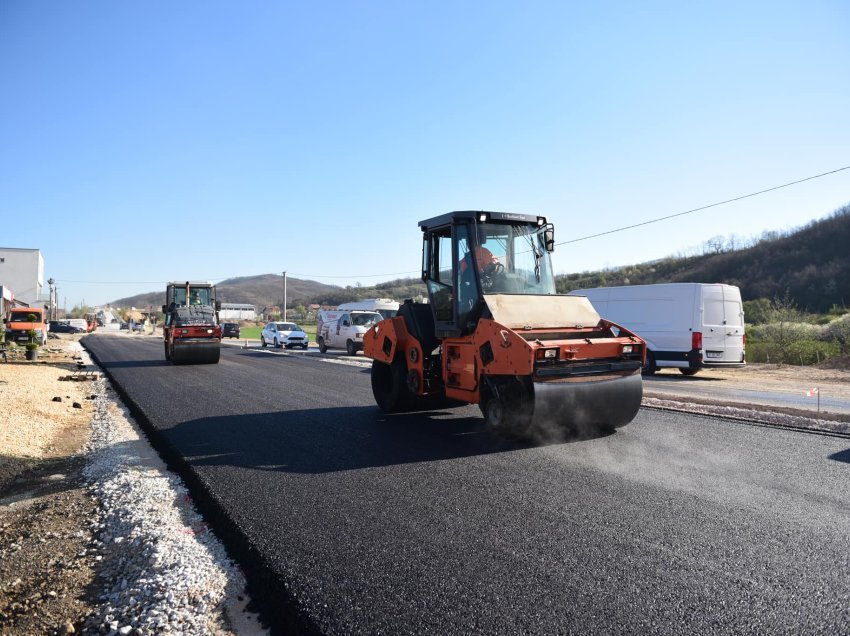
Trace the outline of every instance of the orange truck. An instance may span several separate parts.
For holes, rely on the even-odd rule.
[[[423,238],[423,278],[428,290],[430,303],[405,302],[394,317],[374,324],[364,336],[364,354],[373,360],[371,375],[372,391],[378,405],[383,411],[425,410],[453,403],[478,404],[489,427],[508,436],[543,440],[567,437],[576,433],[612,430],[630,423],[640,408],[642,393],[641,369],[645,355],[645,342],[631,331],[601,317],[586,298],[556,294],[551,258],[554,247],[554,228],[544,217],[502,212],[457,211],[420,222]]]
[[[9,312],[6,327],[6,342],[14,342],[21,345],[29,343],[31,339],[31,331],[35,331],[35,342],[41,345],[46,345],[48,329],[46,318],[46,312],[44,308],[22,307],[14,307]]]

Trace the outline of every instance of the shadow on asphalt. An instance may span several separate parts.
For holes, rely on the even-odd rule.
[[[846,463],[850,463],[850,449],[846,449],[848,450],[841,451],[833,454],[829,456],[829,460],[830,459],[837,461]]]
[[[490,433],[481,417],[448,417],[452,411],[387,415],[372,406],[298,410],[237,416],[207,417],[183,422],[158,433],[193,466],[229,465],[254,469],[313,474],[467,457],[527,448],[528,444],[498,438]]]

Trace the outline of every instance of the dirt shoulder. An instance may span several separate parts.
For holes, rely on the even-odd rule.
[[[63,379],[79,375],[80,347],[75,340],[52,339],[40,351],[39,362],[27,362],[10,355],[8,364],[0,361],[0,507],[0,622],[2,634],[64,634],[77,632],[96,601],[88,594],[95,575],[96,558],[92,553],[92,535],[88,523],[96,516],[96,506],[82,481],[82,449],[88,438],[92,409],[87,390],[91,382]]]

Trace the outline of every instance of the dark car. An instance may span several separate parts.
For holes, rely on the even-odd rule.
[[[78,327],[72,325],[65,321],[52,321],[49,325],[49,332],[54,333],[81,333],[85,331]]]
[[[240,328],[238,323],[228,322],[222,323],[222,337],[240,338]]]

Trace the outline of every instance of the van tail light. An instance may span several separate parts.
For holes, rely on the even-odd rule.
[[[742,342],[743,346],[746,346],[746,333],[744,333],[742,338]]]
[[[700,332],[692,332],[692,350],[701,350],[703,346],[702,333]]]

